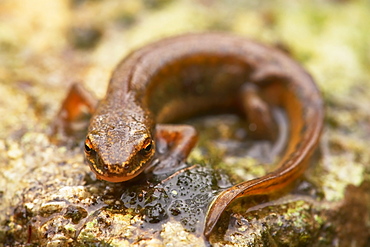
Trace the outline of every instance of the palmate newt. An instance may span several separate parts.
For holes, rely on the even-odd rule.
[[[203,114],[226,112],[244,113],[255,136],[273,139],[276,127],[271,108],[276,107],[285,110],[289,123],[289,139],[276,169],[262,177],[240,183],[225,190],[214,199],[209,208],[205,220],[204,235],[208,238],[221,214],[229,204],[237,198],[254,195],[269,194],[285,188],[301,175],[305,170],[309,159],[318,143],[323,126],[324,110],[322,98],[311,76],[299,65],[282,52],[244,38],[222,33],[207,33],[205,34],[188,34],[169,38],[150,44],[131,53],[118,65],[113,74],[105,98],[98,103],[82,92],[78,85],[74,87],[62,107],[60,119],[65,122],[71,122],[83,104],[92,114],[85,143],[85,153],[87,161],[97,178],[112,182],[126,181],[135,177],[153,163],[163,167],[177,164],[184,161],[197,141],[197,134],[193,127],[186,125],[168,124],[181,120]],[[159,161],[157,154],[163,154]],[[74,103],[69,103],[74,98]]]

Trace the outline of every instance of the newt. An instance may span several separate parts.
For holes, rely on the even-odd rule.
[[[232,112],[245,115],[251,130],[257,138],[275,138],[276,123],[271,109],[275,107],[285,110],[289,123],[289,138],[275,170],[261,177],[237,184],[223,191],[214,199],[209,208],[205,219],[204,236],[209,237],[221,214],[231,202],[240,197],[273,193],[285,188],[302,175],[314,150],[317,145],[322,131],[324,115],[323,99],[311,76],[297,63],[281,51],[242,37],[219,33],[206,33],[204,34],[188,34],[164,39],[145,46],[131,53],[121,61],[112,74],[106,95],[99,103],[83,93],[79,86],[74,86],[62,107],[60,117],[62,121],[69,122],[76,118],[78,110],[82,108],[93,113],[85,143],[85,154],[87,162],[98,179],[114,182],[120,182],[132,179],[151,166],[171,166],[185,160],[197,141],[197,133],[193,127],[174,123],[197,115],[227,112]],[[75,103],[68,103],[75,97]]]

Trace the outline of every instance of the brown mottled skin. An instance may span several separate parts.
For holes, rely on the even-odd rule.
[[[235,112],[242,112],[240,93],[244,84],[249,83],[255,84],[259,91],[259,96],[268,105],[282,108],[286,111],[290,124],[289,140],[284,153],[276,169],[265,176],[238,184],[222,192],[212,203],[206,217],[204,234],[208,237],[225,208],[237,197],[271,193],[286,187],[302,174],[306,168],[307,162],[318,142],[322,128],[324,115],[323,104],[320,94],[310,75],[295,62],[279,51],[240,37],[224,34],[212,33],[210,34],[190,34],[166,39],[153,43],[133,52],[120,63],[114,72],[105,98],[101,101],[90,123],[85,147],[85,151],[88,162],[98,178],[113,182],[126,181],[136,176],[150,164],[155,152],[155,142],[159,137],[159,127],[163,133],[166,129],[164,124],[204,113]],[[195,141],[191,141],[187,147],[181,159],[185,159]]]

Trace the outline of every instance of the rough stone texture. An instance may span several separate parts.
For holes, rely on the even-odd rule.
[[[192,153],[189,163],[198,165],[169,179],[161,178],[157,181],[116,184],[97,181],[84,163],[80,142],[71,141],[65,145],[60,145],[49,138],[51,124],[71,82],[80,82],[100,97],[104,94],[111,72],[119,61],[132,49],[157,39],[178,33],[211,30],[232,31],[278,47],[288,52],[312,73],[324,95],[327,109],[326,126],[317,156],[305,176],[288,195],[278,198],[261,198],[241,200],[231,206],[223,216],[210,240],[214,246],[370,246],[370,162],[368,149],[370,136],[370,112],[368,108],[370,95],[370,36],[366,23],[370,23],[370,7],[368,1],[271,1],[267,2],[249,1],[186,1],[143,1],[41,0],[36,1],[4,0],[0,3],[0,192],[0,246],[30,245],[39,246],[83,246],[87,245],[108,246],[206,246],[200,232],[206,206],[216,192],[234,182],[262,175],[270,166],[245,157],[233,157],[227,150],[236,143],[223,140],[237,135],[238,121],[231,117],[212,118],[200,121],[205,133],[201,138],[199,147]],[[228,175],[213,172],[209,164],[225,171]]]

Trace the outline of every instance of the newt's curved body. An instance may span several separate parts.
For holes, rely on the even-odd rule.
[[[267,194],[285,187],[301,175],[306,168],[307,162],[318,142],[323,124],[323,103],[319,92],[311,77],[298,64],[281,52],[243,38],[224,34],[191,34],[166,39],[146,46],[132,53],[121,62],[113,73],[106,96],[100,103],[90,123],[85,148],[87,160],[98,178],[114,182],[129,180],[139,174],[151,161],[155,152],[156,139],[163,137],[167,140],[182,137],[182,132],[173,125],[162,125],[178,120],[205,113],[225,111],[239,112],[243,111],[242,102],[249,101],[240,97],[243,86],[248,83],[258,90],[259,97],[269,106],[280,107],[286,111],[290,124],[289,141],[276,170],[262,177],[238,184],[224,191],[213,201],[207,214],[204,233],[208,236],[225,208],[237,197],[260,194]],[[172,147],[174,154],[168,158],[185,159],[195,141],[193,132],[184,145],[177,141]],[[258,119],[253,119],[249,116],[250,121],[263,122]],[[173,130],[166,134],[166,127]]]

